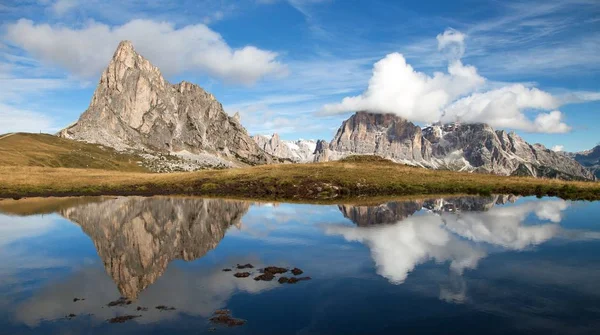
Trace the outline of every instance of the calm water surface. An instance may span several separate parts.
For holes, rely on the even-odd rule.
[[[600,326],[600,203],[500,196],[392,202],[372,206],[275,204],[181,197],[143,197],[7,200],[0,201],[0,334],[206,333],[283,334],[372,334],[435,333],[458,334],[522,333],[599,334]],[[277,274],[273,281],[255,281],[262,268],[270,265],[290,268],[298,267],[313,279],[292,284],[279,284]],[[218,309],[230,309],[232,317],[247,320],[243,326],[231,327],[216,325],[209,320]],[[248,262],[254,266],[248,278],[235,278],[237,271],[222,271]],[[106,321],[119,315],[141,315],[125,323],[113,324]],[[128,305],[111,307],[106,305],[122,296],[132,303]],[[172,310],[157,310],[160,305],[176,308]]]

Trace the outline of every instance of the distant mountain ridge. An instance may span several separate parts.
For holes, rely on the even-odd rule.
[[[376,114],[364,112],[357,112],[348,119],[344,121],[331,142],[321,141],[317,143],[315,154],[315,162],[340,159],[353,154],[381,156],[401,163],[435,169],[447,169],[451,170],[525,176],[557,178],[569,180],[594,180],[593,174],[572,158],[552,151],[539,144],[529,144],[514,132],[509,133],[503,130],[495,130],[487,124],[459,124],[435,125],[422,128],[398,116],[390,114]]]
[[[301,139],[294,141],[281,140],[278,134],[276,133],[271,136],[263,135],[258,135],[252,136],[253,140],[257,143],[262,150],[273,156],[289,160],[296,163],[305,163],[314,161],[314,153],[318,142],[314,140],[307,140]]]
[[[589,170],[595,175],[597,179],[600,179],[600,145],[598,145],[593,148],[589,150],[584,151],[575,153],[565,153],[574,159]]]
[[[174,85],[166,81],[158,68],[136,52],[130,41],[123,41],[119,45],[112,59],[102,75],[89,107],[76,123],[61,131],[58,136],[76,140],[100,144],[120,150],[136,150],[152,154],[157,153],[176,156],[189,162],[193,162],[200,166],[216,166],[229,167],[270,163],[274,161],[272,157],[259,148],[236,117],[229,117],[214,96],[196,85],[185,81]]]

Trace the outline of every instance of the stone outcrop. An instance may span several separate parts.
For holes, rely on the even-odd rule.
[[[274,133],[272,136],[256,135],[252,137],[259,147],[267,153],[275,157],[297,163],[314,162],[314,155],[317,142],[313,140],[305,140],[301,139],[294,141],[281,140],[278,134]]]
[[[174,85],[166,81],[158,68],[136,52],[131,42],[123,41],[119,45],[110,63],[103,73],[89,107],[76,123],[61,131],[59,136],[71,139],[104,145],[119,150],[133,150],[142,152],[179,155],[183,160],[194,161],[211,166],[227,166],[263,164],[272,162],[272,157],[264,153],[249,136],[237,117],[229,117],[214,96],[196,85],[185,81]]]
[[[129,299],[136,299],[140,292],[156,281],[163,273],[171,261],[178,259],[189,261],[197,259],[216,247],[223,238],[228,228],[233,225],[239,226],[242,218],[249,208],[249,204],[245,202],[214,199],[148,197],[121,197],[96,203],[85,204],[62,210],[61,215],[80,226],[85,233],[91,238],[106,269],[117,285],[121,295]]]
[[[327,145],[323,142],[318,143],[315,155],[315,161],[337,160],[353,154],[382,156],[397,162],[429,168],[488,173],[503,175],[519,175],[581,180],[593,180],[593,175],[575,160],[546,148],[540,144],[530,145],[514,132],[496,131],[487,124],[459,124],[437,125],[422,128],[396,115],[358,112],[342,123],[333,140]]]

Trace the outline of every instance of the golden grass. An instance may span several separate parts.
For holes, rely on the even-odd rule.
[[[4,199],[0,202],[0,213],[5,214],[19,216],[23,216],[55,213],[64,209],[68,209],[79,205],[102,201],[108,198],[104,197],[64,197],[60,198],[54,197],[41,198],[37,197],[18,200]]]
[[[74,141],[46,134],[18,133],[4,137],[0,137],[0,166],[29,166],[50,167],[83,168],[140,172],[147,171],[136,163],[141,160],[138,156],[119,153],[112,149],[97,145]]]
[[[158,174],[82,169],[27,167],[0,167],[0,197],[99,195],[158,195],[173,194],[285,200],[329,199],[438,194],[475,194],[508,193],[522,195],[551,195],[574,199],[600,200],[600,182],[569,182],[557,180],[499,176],[424,169],[406,166],[383,160],[366,159],[349,162],[334,162],[311,164],[289,164],[269,165],[227,170],[209,170],[185,173]]]

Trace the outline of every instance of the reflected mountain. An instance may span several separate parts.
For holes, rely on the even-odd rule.
[[[357,241],[365,244],[370,248],[372,257],[376,265],[378,274],[397,284],[403,283],[409,274],[418,265],[430,261],[450,264],[450,269],[459,275],[466,269],[475,268],[480,260],[490,253],[505,250],[524,250],[559,236],[573,238],[589,236],[584,232],[563,232],[559,224],[563,211],[569,206],[568,202],[561,200],[542,200],[506,206],[495,206],[509,202],[514,202],[515,198],[494,196],[483,198],[471,197],[408,202],[402,205],[391,203],[369,209],[346,206],[339,206],[342,213],[353,220],[358,227],[350,227],[341,225],[327,227],[326,232],[331,235],[342,235],[347,241]],[[525,219],[534,214],[542,223],[533,225],[527,224]],[[394,218],[401,218],[392,225]]]
[[[217,246],[231,225],[241,225],[241,219],[249,208],[249,203],[216,199],[165,197],[122,197],[98,202],[85,204],[60,211],[61,215],[80,226],[85,233],[91,238],[108,273],[116,283],[121,294],[130,299],[136,299],[140,292],[156,281],[164,272],[170,262],[176,259],[182,259],[188,261],[198,259]]]
[[[511,195],[494,195],[487,197],[459,197],[440,199],[426,199],[420,200],[388,202],[377,206],[369,206],[339,205],[338,207],[342,214],[360,227],[367,227],[372,225],[385,224],[394,224],[410,216],[423,209],[427,209],[434,212],[471,211],[486,211],[497,205],[501,205],[509,203],[514,203],[519,197]]]

